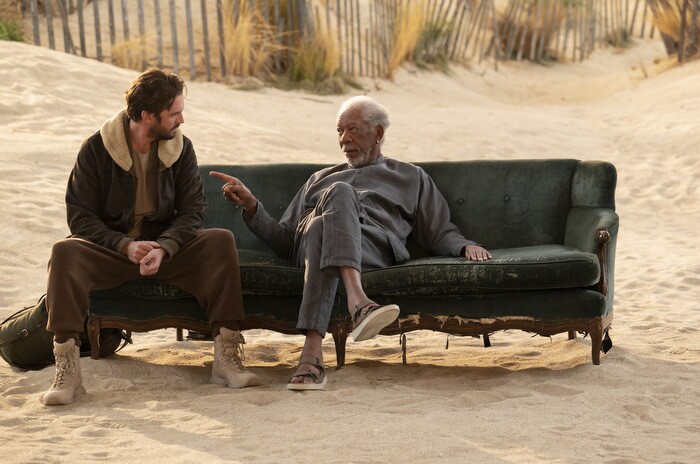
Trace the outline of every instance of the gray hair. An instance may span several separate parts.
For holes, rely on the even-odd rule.
[[[357,110],[361,114],[363,119],[373,128],[379,125],[383,128],[384,132],[379,142],[380,146],[383,144],[386,131],[390,123],[387,109],[375,100],[366,96],[355,96],[345,101],[341,106],[337,114],[337,120],[346,112],[350,110]]]

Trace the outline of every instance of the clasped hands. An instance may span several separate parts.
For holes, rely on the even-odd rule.
[[[166,252],[156,241],[129,241],[124,250],[124,253],[130,261],[140,266],[140,274],[144,276],[153,275],[157,273],[164,257]]]

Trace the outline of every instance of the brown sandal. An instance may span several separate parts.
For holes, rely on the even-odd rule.
[[[317,357],[310,355],[301,355],[296,371],[287,384],[287,390],[320,390],[324,388],[327,382],[327,378],[325,372],[325,368]],[[311,383],[291,383],[291,380],[295,377],[311,378],[314,381]],[[301,371],[300,368],[302,364],[310,364],[320,372],[317,374],[311,371]]]
[[[392,304],[384,305],[380,305],[372,301],[368,301],[355,306],[356,311],[352,317],[353,323],[353,331],[350,333],[355,341],[361,341],[373,338],[384,328],[396,320],[400,312],[398,305]]]

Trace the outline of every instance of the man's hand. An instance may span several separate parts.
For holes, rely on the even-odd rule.
[[[140,264],[142,259],[149,253],[154,249],[161,247],[157,242],[151,241],[131,241],[127,243],[127,244],[123,252],[128,258],[132,262],[136,264]]]
[[[491,253],[482,247],[477,245],[467,245],[464,250],[464,255],[467,259],[475,261],[483,261],[491,259],[492,257]]]
[[[140,274],[145,276],[154,274],[158,272],[161,263],[166,253],[157,242],[151,241],[129,241],[123,252],[132,263],[140,265]]]
[[[241,181],[236,178],[226,174],[214,171],[210,171],[210,175],[225,182],[225,183],[222,187],[223,196],[228,200],[241,207],[246,211],[246,215],[250,217],[254,215],[257,209],[258,200],[254,197],[250,191]]]
[[[146,276],[153,275],[157,273],[164,257],[166,252],[161,248],[154,248],[142,258],[139,263],[140,265],[140,275]]]

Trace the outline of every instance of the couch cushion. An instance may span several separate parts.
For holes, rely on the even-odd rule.
[[[412,260],[405,264],[388,268],[363,272],[363,283],[367,294],[388,295],[456,295],[468,293],[484,293],[546,289],[562,289],[592,286],[599,281],[600,269],[598,259],[594,254],[581,252],[573,248],[557,245],[542,245],[538,246],[492,250],[493,260],[481,262],[469,261],[463,258],[443,257],[433,257]]]
[[[570,208],[572,179],[579,161],[570,159],[553,160],[486,160],[462,162],[428,162],[419,164],[432,178],[445,198],[450,208],[452,221],[466,237],[484,245],[487,249],[496,249],[551,244],[563,244],[567,214]]]
[[[91,292],[91,298],[137,298],[149,300],[170,300],[188,298],[192,297],[191,294],[175,286],[154,278],[144,278],[130,281],[117,287],[101,290],[96,290]]]
[[[244,295],[302,295],[304,278],[304,273],[302,269],[292,267],[288,262],[277,257],[270,252],[264,252],[249,250],[239,250],[239,264],[241,272],[241,283]]]

